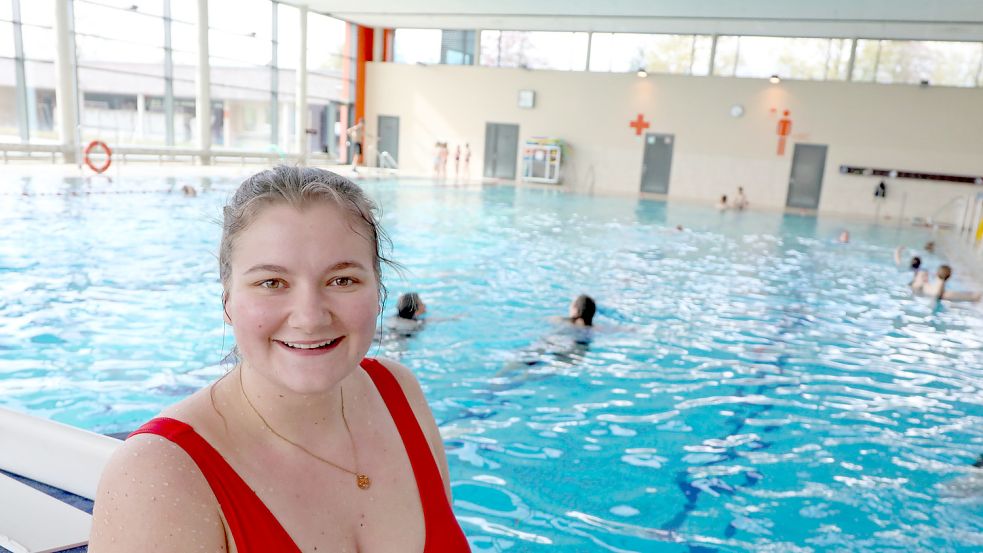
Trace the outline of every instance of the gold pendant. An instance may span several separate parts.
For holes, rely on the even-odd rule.
[[[356,479],[357,487],[360,489],[365,490],[369,488],[371,484],[371,480],[367,475],[361,474],[357,474]]]

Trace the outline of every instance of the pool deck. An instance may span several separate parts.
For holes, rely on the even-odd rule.
[[[74,508],[91,515],[94,502],[89,499],[31,479],[24,477],[0,469],[0,478],[4,477],[8,477],[16,481]],[[60,551],[70,553],[82,553],[87,552],[87,545],[76,547],[72,547],[68,549],[56,549],[52,551]],[[17,551],[12,552],[0,545],[0,553],[18,553]],[[22,507],[20,504],[14,507]]]

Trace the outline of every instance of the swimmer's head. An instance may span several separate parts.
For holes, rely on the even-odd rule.
[[[952,274],[952,270],[950,266],[946,265],[943,265],[939,267],[937,274],[938,278],[942,280],[942,281],[946,281],[950,278]]]
[[[932,253],[933,253],[935,249],[935,245],[934,241],[930,241],[925,244],[924,248],[927,252]]]
[[[397,304],[397,316],[403,319],[414,320],[420,315],[426,313],[426,307],[419,295],[414,292],[402,294],[398,299]]]
[[[592,321],[596,311],[596,302],[589,296],[582,294],[574,299],[570,306],[570,321],[574,323],[581,321],[584,326],[592,326]]]
[[[921,257],[915,256],[911,258],[910,264],[910,268],[913,270],[918,270],[920,267],[922,262],[920,258]]]

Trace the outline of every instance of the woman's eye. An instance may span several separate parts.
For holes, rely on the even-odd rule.
[[[270,289],[278,289],[283,287],[283,282],[278,279],[269,279],[259,283],[259,286]]]
[[[329,285],[330,284],[337,286],[345,287],[350,286],[355,283],[354,279],[347,277],[339,277],[330,281]]]

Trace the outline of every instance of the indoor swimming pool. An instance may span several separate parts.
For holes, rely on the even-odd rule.
[[[362,183],[378,204],[405,276],[388,273],[386,316],[393,316],[395,296],[416,290],[427,304],[430,321],[412,335],[384,331],[369,355],[395,358],[413,369],[422,383],[446,442],[456,514],[475,551],[860,552],[887,551],[966,552],[983,550],[983,470],[972,465],[983,452],[983,309],[977,304],[940,304],[910,295],[910,273],[893,264],[896,244],[918,250],[931,236],[926,230],[782,213],[719,212],[705,205],[571,195],[547,189],[437,185],[419,180],[381,180]],[[216,255],[221,207],[238,181],[218,177],[76,181],[4,181],[0,197],[0,279],[0,405],[102,433],[126,432],[219,376],[233,337],[223,326]],[[581,292],[598,300],[597,330],[576,332],[552,321]],[[930,271],[947,260],[921,252]],[[184,183],[201,189],[196,198],[179,193]],[[957,273],[952,288],[974,288]],[[835,239],[844,228],[852,235],[847,245]]]

